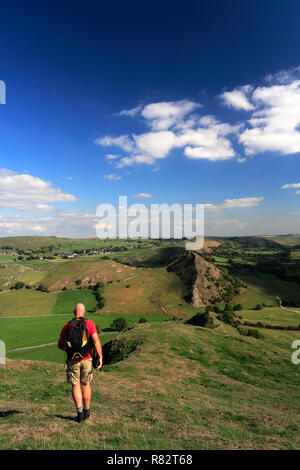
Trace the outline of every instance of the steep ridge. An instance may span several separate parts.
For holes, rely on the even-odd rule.
[[[211,304],[229,301],[234,295],[238,294],[239,282],[227,274],[223,272],[213,264],[207,261],[198,253],[190,251],[178,256],[176,260],[168,265],[167,270],[176,273],[183,282],[185,289],[183,298],[197,308]]]

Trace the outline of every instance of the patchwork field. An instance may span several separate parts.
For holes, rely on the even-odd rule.
[[[170,314],[182,316],[189,312],[193,311],[193,307],[182,299],[183,287],[181,280],[173,273],[168,272],[165,268],[150,268],[144,269],[125,265],[112,260],[78,260],[57,263],[48,271],[39,270],[37,271],[26,269],[18,279],[29,285],[33,288],[0,293],[0,316],[39,315],[56,314],[72,312],[75,304],[80,301],[85,304],[87,310],[91,310],[97,303],[92,290],[85,288],[100,281],[105,283],[104,295],[105,299],[105,305],[101,312],[109,314],[113,313],[128,314]],[[34,287],[41,283],[49,289],[49,293],[36,291]],[[77,280],[81,281],[79,289],[76,285]]]
[[[277,296],[300,305],[300,292],[297,274],[300,270],[296,250],[288,255],[285,247],[296,238],[292,237],[280,244],[280,237],[275,240],[259,237],[210,241],[203,252],[187,257],[182,242],[159,248],[143,240],[139,242],[54,239],[50,237],[21,237],[1,242],[17,251],[12,261],[8,252],[0,256],[0,315],[0,338],[6,343],[8,364],[0,369],[0,448],[7,449],[299,449],[300,413],[298,395],[300,368],[291,361],[293,341],[300,340],[300,331],[257,327],[257,321],[274,327],[298,327],[300,323],[300,307],[279,308]],[[118,362],[111,364],[107,359],[102,370],[95,373],[93,384],[92,416],[89,422],[82,425],[80,434],[73,419],[74,409],[69,385],[65,383],[65,355],[56,345],[62,326],[68,321],[77,302],[84,302],[89,317],[97,324],[103,346],[118,350]],[[211,296],[211,305],[196,308],[182,297],[188,292],[196,292],[198,296],[218,290],[220,297]],[[184,324],[187,319],[206,310],[214,324],[212,329]],[[123,316],[131,329],[118,333],[111,329],[113,319]],[[253,322],[254,327],[226,321],[226,309],[242,322]],[[91,249],[89,254],[83,252],[70,260],[56,254]],[[100,292],[104,302],[99,307],[95,283],[103,282]],[[37,259],[31,259],[22,250],[41,250]],[[103,259],[103,252],[93,251],[109,243],[110,251]],[[25,284],[23,288],[9,290],[18,280]],[[230,290],[221,297],[223,285],[232,286]],[[198,260],[202,267],[201,274],[193,258]],[[139,324],[140,317],[146,317],[147,323]],[[171,263],[181,269],[170,270]],[[44,254],[52,259],[39,259]]]

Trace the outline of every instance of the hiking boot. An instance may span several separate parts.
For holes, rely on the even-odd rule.
[[[84,421],[84,413],[83,411],[81,412],[77,412],[77,417],[75,419],[77,423],[80,423]]]
[[[86,420],[89,419],[90,415],[90,409],[85,410],[87,409],[85,409],[83,413],[84,413],[84,418],[82,419]]]

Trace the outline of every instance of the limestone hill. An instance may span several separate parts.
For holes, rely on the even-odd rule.
[[[210,304],[225,301],[229,301],[234,295],[238,293],[238,288],[239,282],[221,271],[221,270],[211,263],[205,260],[202,256],[195,252],[186,252],[182,255],[177,257],[176,260],[168,265],[167,270],[177,274],[184,284],[185,290],[184,299],[196,307],[201,307]]]

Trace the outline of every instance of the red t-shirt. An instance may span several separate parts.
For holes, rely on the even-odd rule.
[[[86,325],[89,335],[90,336],[94,335],[97,331],[96,327],[93,321],[91,320],[85,319]],[[65,341],[68,329],[69,322],[66,324],[65,324],[60,334],[60,338],[63,343]],[[87,357],[86,357],[81,360],[86,360],[92,358],[91,350],[89,354]]]

